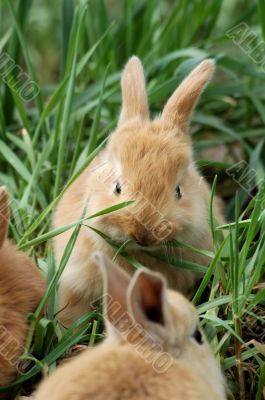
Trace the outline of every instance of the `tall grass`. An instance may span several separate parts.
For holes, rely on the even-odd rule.
[[[21,362],[26,372],[12,385],[14,392],[29,393],[44,371],[50,374],[55,368],[60,358],[69,355],[82,345],[91,345],[102,338],[102,317],[95,311],[78,321],[67,331],[62,331],[56,320],[56,284],[73,248],[82,222],[89,226],[89,220],[84,221],[80,216],[56,273],[50,240],[63,230],[52,230],[50,223],[53,210],[65,190],[90,162],[104,144],[105,140],[117,121],[120,105],[119,79],[122,68],[130,55],[136,54],[142,58],[148,78],[148,91],[152,114],[157,113],[180,81],[198,62],[207,57],[215,58],[217,66],[215,78],[204,94],[192,121],[191,130],[198,167],[213,185],[213,190],[223,198],[229,224],[222,226],[216,226],[209,210],[215,251],[210,254],[211,262],[207,271],[201,266],[183,262],[181,267],[206,272],[202,281],[194,296],[203,325],[226,375],[231,397],[262,400],[265,382],[264,343],[265,290],[264,283],[265,246],[264,203],[265,195],[264,174],[265,75],[261,67],[227,36],[226,32],[243,20],[256,35],[252,46],[257,45],[264,35],[264,3],[239,0],[193,1],[126,0],[119,2],[100,0],[83,1],[63,0],[59,1],[5,0],[0,3],[0,50],[5,51],[41,88],[34,101],[26,103],[16,91],[10,89],[11,79],[16,79],[12,71],[0,83],[0,183],[8,186],[12,200],[13,221],[10,234],[22,249],[29,252],[36,260],[48,280],[48,288],[42,303],[29,319],[31,328]],[[254,171],[252,188],[248,187],[235,164],[243,159]],[[126,253],[126,245],[121,248],[102,232],[97,232],[136,267],[141,264]],[[39,316],[44,301],[48,304],[45,316]],[[202,249],[190,248],[190,251],[206,252]],[[170,263],[179,265],[179,261],[172,258]],[[175,241],[174,246],[188,246]]]

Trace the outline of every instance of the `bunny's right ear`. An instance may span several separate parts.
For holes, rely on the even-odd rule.
[[[140,324],[146,331],[159,340],[162,340],[169,336],[171,331],[172,323],[169,312],[169,307],[166,295],[166,290],[167,286],[164,277],[160,274],[149,270],[145,268],[137,270],[131,282],[129,287],[127,300],[128,302],[128,309],[136,323]]]
[[[146,90],[145,79],[142,64],[139,58],[134,55],[127,63],[123,72],[121,81],[122,97],[122,108],[119,120],[119,125],[128,120],[137,116],[143,119],[148,119],[149,115],[148,100]]]
[[[127,314],[127,303],[126,298],[130,280],[129,276],[120,268],[115,266],[113,262],[101,252],[95,252],[92,256],[93,260],[100,268],[103,276],[104,292],[103,302],[104,316],[114,327],[118,327],[118,325],[122,317]]]
[[[1,247],[6,237],[8,229],[9,221],[9,214],[8,197],[8,193],[5,187],[0,187],[0,247]]]

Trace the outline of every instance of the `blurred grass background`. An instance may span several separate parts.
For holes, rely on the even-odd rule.
[[[30,317],[31,329],[22,363],[31,359],[31,364],[25,363],[25,374],[14,384],[14,392],[29,394],[43,372],[49,373],[55,368],[59,359],[97,341],[102,338],[102,319],[98,313],[90,314],[67,332],[62,332],[57,322],[55,312],[56,284],[60,275],[54,275],[54,263],[50,239],[56,234],[50,226],[51,214],[66,182],[72,181],[90,162],[117,121],[121,101],[119,83],[122,68],[131,55],[136,54],[143,60],[148,82],[148,92],[152,115],[159,113],[166,100],[186,74],[204,58],[211,57],[216,60],[216,75],[203,95],[192,121],[191,129],[197,165],[224,201],[226,218],[232,223],[225,228],[229,236],[222,242],[217,236],[218,228],[213,227],[215,250],[209,270],[194,298],[209,338],[227,376],[231,398],[264,399],[265,370],[264,281],[265,247],[264,223],[265,109],[265,68],[248,55],[257,46],[263,44],[265,33],[265,2],[241,0],[196,0],[192,1],[126,0],[121,1],[103,0],[1,0],[0,5],[0,57],[4,52],[38,84],[40,91],[34,101],[24,102],[17,90],[10,90],[10,82],[16,79],[16,73],[0,66],[0,184],[7,185],[12,197],[13,222],[10,233],[21,249],[29,251],[46,275],[50,284],[44,300],[48,300],[47,314],[38,321],[39,310]],[[245,40],[244,50],[229,38],[227,32],[244,21],[253,40]],[[251,187],[244,186],[245,179],[238,184],[242,171],[235,167],[243,159],[254,171]],[[60,266],[61,271],[70,255],[66,251]],[[75,244],[73,237],[68,250]]]

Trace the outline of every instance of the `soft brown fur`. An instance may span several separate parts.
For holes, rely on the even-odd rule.
[[[130,239],[134,241],[125,249],[145,265],[153,270],[163,272],[172,288],[179,290],[189,297],[194,290],[200,275],[184,269],[171,266],[150,256],[144,251],[151,247],[163,246],[164,241],[175,238],[198,248],[213,250],[213,244],[208,219],[209,213],[210,191],[208,185],[193,164],[191,141],[188,132],[189,119],[200,94],[213,74],[213,63],[210,59],[204,61],[181,83],[167,103],[160,117],[150,122],[144,76],[141,62],[137,57],[133,57],[126,66],[122,78],[122,108],[118,127],[111,135],[106,147],[67,191],[60,202],[54,217],[54,226],[58,228],[78,220],[87,205],[87,215],[91,215],[103,209],[127,200],[135,200],[135,203],[124,209],[87,221],[88,224],[104,232],[120,243]],[[100,295],[100,276],[89,256],[93,250],[101,250],[109,256],[113,256],[113,250],[103,239],[86,227],[82,227],[74,249],[61,278],[59,291],[60,295],[60,309],[59,318],[67,326],[87,311],[91,303]],[[165,249],[165,254],[172,254],[178,258],[208,266],[209,261],[208,257],[182,249]],[[58,264],[72,232],[72,229],[55,238],[54,245],[56,259]],[[118,264],[131,274],[134,268],[122,258],[118,256]],[[221,223],[222,218],[219,206],[215,200],[214,205],[215,218]],[[115,194],[114,189],[118,178],[122,189],[121,194]],[[176,199],[175,189],[178,184],[181,188],[182,198]],[[145,243],[149,248],[140,247],[136,242]],[[164,236],[158,235],[164,227]]]
[[[97,255],[97,262],[101,264],[105,280],[105,302],[104,309],[108,332],[105,342],[93,349],[87,349],[82,354],[58,367],[56,371],[43,381],[34,396],[34,400],[65,400],[69,399],[78,400],[155,400],[222,400],[226,399],[224,380],[219,367],[204,336],[202,343],[198,343],[193,336],[198,326],[198,320],[195,308],[179,293],[166,289],[166,285],[163,277],[146,269],[137,270],[132,279],[119,268],[115,267],[112,263],[101,255]],[[167,355],[168,363],[159,363],[159,354]],[[151,308],[153,312],[150,319],[148,312]]]
[[[27,318],[27,314],[34,311],[38,304],[44,292],[44,282],[40,273],[26,254],[19,252],[15,246],[6,239],[9,221],[8,195],[5,188],[0,188],[0,386],[4,386],[12,382],[16,377],[18,373],[17,368],[17,362],[19,357],[23,352],[23,347],[26,337],[28,329]],[[0,394],[0,398],[7,398],[8,394]]]

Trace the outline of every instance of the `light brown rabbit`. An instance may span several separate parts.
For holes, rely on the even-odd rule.
[[[193,161],[191,140],[188,133],[189,121],[194,107],[201,93],[213,74],[214,64],[212,60],[205,60],[191,72],[176,90],[166,104],[161,115],[152,121],[149,119],[148,102],[142,65],[138,57],[132,57],[126,66],[121,80],[122,92],[122,109],[117,129],[111,134],[107,145],[67,191],[59,203],[54,218],[54,226],[58,228],[80,219],[83,211],[87,205],[87,215],[91,215],[103,209],[128,200],[135,200],[130,206],[88,221],[90,225],[104,232],[120,244],[129,239],[134,240],[125,249],[150,269],[163,272],[171,288],[179,290],[189,297],[193,292],[200,275],[189,270],[171,266],[169,262],[160,261],[145,252],[149,249],[159,249],[167,240],[174,238],[198,248],[212,250],[213,246],[208,220],[209,213],[210,191],[207,184],[196,168]],[[113,250],[103,239],[87,227],[82,227],[72,254],[61,278],[59,291],[61,300],[59,317],[66,326],[88,311],[90,303],[100,294],[100,277],[97,269],[89,257],[93,250],[100,250],[113,257]],[[169,253],[180,259],[191,261],[206,266],[209,262],[208,257],[182,249],[169,249]],[[54,247],[58,264],[72,232],[72,229],[55,238]],[[128,272],[133,274],[133,268],[120,256],[116,261]],[[215,218],[221,223],[222,218],[219,206],[216,201],[214,205]]]
[[[220,400],[226,398],[224,378],[208,344],[200,328],[194,306],[179,293],[166,288],[165,280],[162,275],[143,268],[136,271],[132,279],[123,271],[98,252],[95,256],[102,269],[104,280],[104,312],[107,325],[107,338],[103,343],[95,348],[86,350],[80,355],[61,366],[45,380],[40,385],[34,397],[35,400],[66,400],[70,399],[79,400],[179,400]]]
[[[39,271],[26,254],[19,252],[15,246],[9,241],[6,238],[9,222],[8,194],[5,188],[0,187],[0,387],[11,383],[16,377],[18,373],[17,366],[18,357],[23,353],[23,347],[28,331],[27,314],[34,311],[40,301],[44,291],[44,281]],[[9,398],[7,393],[0,394],[0,399]]]

